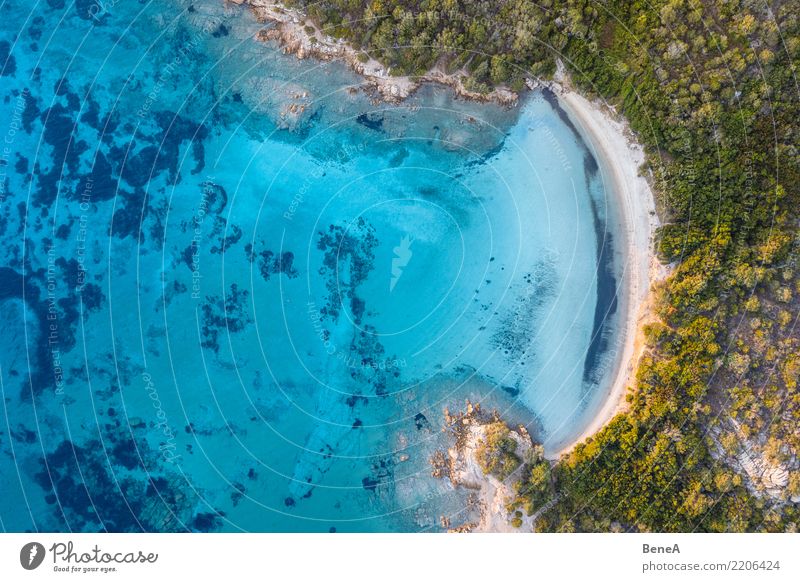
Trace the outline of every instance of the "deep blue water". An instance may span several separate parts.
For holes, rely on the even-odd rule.
[[[464,519],[467,495],[430,476],[429,455],[448,444],[442,429],[444,409],[458,410],[468,398],[527,426],[554,450],[591,417],[607,378],[615,332],[617,276],[611,233],[614,224],[596,163],[552,95],[530,94],[517,109],[462,102],[440,87],[426,86],[401,106],[379,102],[341,64],[300,61],[253,39],[260,26],[246,11],[215,1],[50,0],[0,4],[1,145],[0,375],[3,403],[0,425],[0,527],[7,531],[436,531],[442,515]]]

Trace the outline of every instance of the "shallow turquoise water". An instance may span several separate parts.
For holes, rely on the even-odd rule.
[[[429,455],[448,443],[441,430],[443,409],[457,410],[468,398],[525,425],[554,450],[587,422],[608,379],[617,314],[611,211],[594,160],[553,100],[535,93],[513,110],[458,101],[445,89],[427,86],[399,107],[376,102],[356,77],[339,64],[299,61],[252,39],[260,27],[243,9],[225,10],[220,2],[49,2],[32,5],[2,4],[3,124],[0,291],[2,391],[0,524],[6,530],[436,531],[440,515],[463,516],[466,496],[430,476]]]

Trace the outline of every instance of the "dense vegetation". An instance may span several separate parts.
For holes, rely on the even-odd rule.
[[[491,474],[499,479],[504,480],[511,476],[519,467],[522,463],[522,459],[516,454],[517,442],[510,435],[510,430],[503,422],[497,421],[485,426],[485,438],[481,440],[476,451],[476,458],[479,465],[485,474]]]
[[[560,58],[582,91],[602,97],[622,111],[647,150],[663,225],[658,235],[661,260],[674,265],[670,278],[656,291],[659,323],[648,327],[649,350],[640,365],[630,409],[554,468],[559,502],[536,522],[540,530],[779,531],[798,527],[798,460],[800,414],[798,330],[798,200],[800,177],[797,149],[800,113],[797,76],[800,48],[798,1],[700,0],[461,0],[331,0],[300,2],[317,24],[391,66],[394,73],[421,73],[434,66],[450,72],[462,70],[469,87],[483,91],[501,83],[519,90],[526,76],[551,74]],[[773,491],[743,467],[743,454],[788,473],[788,485]],[[542,503],[529,495],[531,512]]]

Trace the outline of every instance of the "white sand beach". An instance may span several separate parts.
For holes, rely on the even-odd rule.
[[[635,140],[626,123],[616,119],[614,113],[601,103],[590,101],[570,87],[569,79],[560,70],[556,82],[548,84],[598,160],[607,191],[614,193],[621,216],[619,222],[624,228],[619,234],[623,241],[625,294],[619,298],[624,320],[618,333],[622,334],[616,367],[603,404],[588,425],[568,443],[557,451],[548,453],[548,457],[556,459],[568,453],[578,444],[596,433],[627,406],[626,395],[635,380],[635,371],[644,347],[643,325],[651,319],[649,292],[653,283],[666,275],[666,269],[655,259],[653,236],[658,223],[653,194],[647,179],[639,173],[645,158],[644,150]]]

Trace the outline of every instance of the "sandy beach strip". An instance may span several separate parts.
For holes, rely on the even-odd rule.
[[[595,157],[599,160],[604,184],[615,196],[620,215],[618,240],[622,239],[623,259],[623,294],[619,297],[623,319],[617,332],[623,336],[623,341],[618,343],[617,363],[603,403],[589,423],[567,444],[556,451],[548,454],[549,458],[556,459],[572,451],[576,445],[597,433],[616,415],[625,410],[627,389],[633,385],[637,366],[644,347],[643,325],[652,318],[649,302],[649,290],[654,281],[663,277],[664,272],[654,255],[653,235],[658,224],[653,194],[647,179],[638,173],[645,159],[643,148],[635,142],[625,123],[617,121],[602,104],[592,102],[570,88],[563,78],[559,82],[546,84],[557,96],[561,105],[580,132]]]

